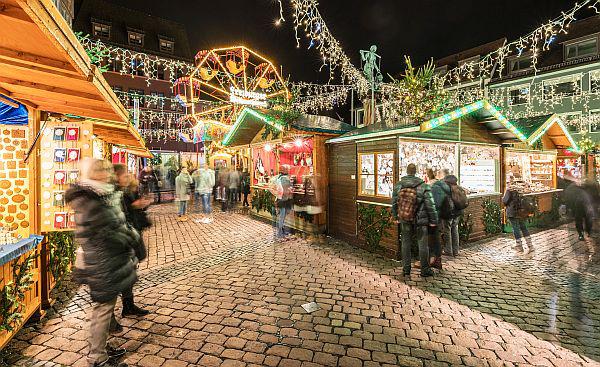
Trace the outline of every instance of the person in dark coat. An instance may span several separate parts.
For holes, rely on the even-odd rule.
[[[458,227],[459,219],[463,214],[464,210],[458,210],[452,202],[452,211],[449,218],[445,218],[441,220],[442,231],[445,243],[443,252],[449,256],[459,256],[460,239]],[[449,170],[445,169],[441,171],[444,176],[444,181],[447,185],[449,191],[446,193],[451,197],[448,199],[452,200],[452,190],[454,186],[458,186],[458,178],[454,175],[450,174]]]
[[[531,237],[524,218],[519,215],[519,199],[523,194],[521,189],[523,182],[520,176],[515,175],[505,191],[502,201],[506,208],[506,215],[510,222],[512,227],[515,240],[514,250],[518,252],[528,252],[533,249],[533,245]],[[522,242],[524,238],[525,243]]]
[[[449,186],[442,180],[438,180],[436,173],[431,169],[427,170],[428,181],[431,187],[431,192],[440,221],[445,218],[441,218],[442,210],[442,206],[447,198],[451,194]],[[432,227],[428,227],[430,235],[433,240],[433,253],[434,258],[431,263],[431,267],[441,270],[442,268],[442,247],[441,230],[438,226]]]
[[[250,194],[251,190],[251,180],[250,175],[247,169],[243,171],[241,182],[241,192],[243,195],[243,206],[245,207],[249,207],[250,205],[248,201],[248,195]]]
[[[109,162],[95,159],[85,159],[81,165],[81,181],[73,185],[65,194],[66,201],[75,212],[75,237],[79,246],[73,273],[75,281],[89,286],[91,299],[94,303],[91,316],[88,362],[91,366],[126,366],[126,364],[118,363],[112,358],[123,355],[126,351],[107,346],[110,323],[118,295],[131,288],[137,279],[136,269],[137,263],[133,247],[139,240],[139,234],[127,224],[125,216],[121,208],[120,197],[111,183],[113,174],[112,166]]]
[[[114,169],[118,188],[122,193],[122,208],[126,217],[127,222],[140,234],[140,239],[134,249],[137,260],[142,262],[147,256],[147,251],[141,235],[143,230],[147,229],[151,224],[145,211],[152,201],[140,197],[139,192],[135,189],[136,185],[132,183],[132,178],[128,171],[126,166],[122,164],[115,164]],[[122,302],[123,306],[122,313],[122,317],[131,316],[143,316],[148,314],[149,312],[135,305],[133,291],[133,287],[122,294]]]
[[[594,207],[592,199],[590,195],[581,184],[575,182],[567,187],[563,194],[567,207],[575,219],[576,228],[579,235],[579,240],[584,240],[586,232],[589,237],[593,229]]]
[[[415,237],[418,243],[421,268],[421,276],[426,277],[433,276],[433,272],[429,265],[428,232],[427,228],[437,226],[438,222],[438,216],[433,198],[431,192],[431,188],[421,179],[416,176],[416,165],[410,163],[406,169],[407,175],[401,178],[400,182],[394,188],[392,200],[392,214],[399,225],[402,243],[401,248],[403,264],[403,272],[405,276],[409,276],[411,271],[411,259],[412,255],[411,250],[413,243],[413,237]],[[416,209],[415,217],[410,221],[405,221],[400,219],[399,214],[398,200],[401,190],[405,188],[411,188],[416,190]]]

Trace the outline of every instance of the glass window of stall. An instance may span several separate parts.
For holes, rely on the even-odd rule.
[[[310,179],[314,176],[313,154],[313,138],[303,138],[299,137],[292,141],[281,144],[278,149],[279,155],[279,161],[280,165],[286,165],[289,169],[290,181],[296,192],[301,192],[306,181]]]
[[[431,169],[437,172],[443,169],[448,169],[451,174],[457,174],[457,145],[454,143],[437,143],[406,141],[400,141],[399,146],[399,169],[400,177],[406,175],[406,168],[411,163],[417,165],[417,176],[423,179],[427,182],[427,169]]]
[[[499,193],[500,189],[500,182],[499,178],[500,166],[500,147],[494,147],[478,145],[468,145],[460,144],[460,163],[459,184],[466,190],[469,195],[482,195]]]
[[[278,163],[274,145],[267,143],[267,144],[252,149],[252,161],[254,173],[253,185],[257,185],[259,186],[268,184],[270,178],[278,173]]]
[[[385,151],[387,152],[367,153],[363,153],[359,154],[359,195],[366,196],[388,198],[392,197],[394,181],[394,151]]]
[[[556,157],[556,152],[507,151],[506,156],[506,184],[510,183],[514,178],[520,176],[523,182],[521,190],[526,193],[535,193],[549,191],[554,189],[554,168]]]

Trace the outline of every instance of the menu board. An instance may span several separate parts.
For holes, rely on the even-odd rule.
[[[29,172],[28,165],[24,161],[30,143],[28,139],[28,126],[13,126],[1,125],[0,130],[0,246],[16,242],[20,239],[28,237],[31,230],[30,209]]]
[[[93,138],[93,125],[89,122],[66,123],[55,121],[48,121],[41,139],[42,190],[41,194],[42,216],[42,232],[70,230],[74,227],[74,214],[66,204],[65,199],[65,193],[70,185],[78,181],[80,176],[79,165],[82,157],[92,157],[94,145],[92,141],[96,141],[96,146],[103,144],[101,140]]]
[[[413,142],[408,142],[400,141],[399,148],[400,176],[406,175],[406,167],[410,164],[415,164],[417,167],[417,175],[423,179],[426,178],[427,169],[432,169],[436,172],[443,169],[448,169],[452,175],[456,172],[456,144],[437,144]]]
[[[460,163],[461,161],[459,180],[460,178],[460,185],[464,188],[471,194],[478,194],[495,193],[499,191],[497,177],[498,173],[500,152],[498,147],[490,147],[467,145],[462,145],[460,151]]]

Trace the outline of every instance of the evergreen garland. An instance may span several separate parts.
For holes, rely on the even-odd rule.
[[[385,208],[379,208],[372,204],[364,205],[360,204],[358,208],[358,221],[359,231],[364,237],[369,248],[369,249],[374,250],[380,247],[381,240],[386,237],[389,237],[389,230],[392,225],[392,216],[390,211]]]
[[[51,232],[48,234],[49,266],[50,270],[56,282],[60,283],[69,272],[71,266],[75,260],[76,247],[74,239],[74,232]]]
[[[23,315],[25,295],[30,289],[33,284],[33,273],[31,269],[33,262],[38,256],[36,252],[32,251],[20,264],[18,258],[13,261],[12,268],[13,280],[7,283],[0,292],[0,331],[14,331],[17,326],[23,321]]]
[[[469,240],[472,233],[474,224],[472,218],[472,213],[467,213],[469,214],[464,214],[460,216],[458,224],[459,238],[461,243],[467,243]]]
[[[263,189],[254,190],[251,202],[252,209],[256,210],[257,214],[262,211],[265,211],[272,215],[276,215],[275,197],[269,190]]]
[[[502,232],[501,217],[501,209],[499,204],[495,201],[490,199],[483,200],[482,206],[484,211],[482,220],[484,225],[485,232],[489,235],[494,235]]]

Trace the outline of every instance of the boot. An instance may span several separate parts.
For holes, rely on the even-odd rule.
[[[530,236],[526,236],[528,237],[525,237],[525,241],[527,248],[527,252],[530,252],[534,250],[533,246],[532,239]]]
[[[122,298],[123,308],[122,313],[122,317],[131,316],[144,316],[150,313],[149,312],[149,311],[141,308],[135,305],[133,296],[129,297],[126,297]]]
[[[432,260],[430,264],[431,267],[440,270],[442,270],[442,261],[441,257],[436,257]]]
[[[109,331],[111,333],[120,333],[124,330],[123,329],[122,325],[119,324],[114,315],[114,312],[113,315],[112,314],[111,319]]]
[[[110,359],[111,358],[116,359],[126,354],[127,352],[128,351],[124,348],[115,348],[109,345],[107,345],[107,353]]]
[[[523,252],[523,248],[522,241],[521,239],[515,239],[515,245],[513,246],[513,250],[515,250],[517,252]]]

